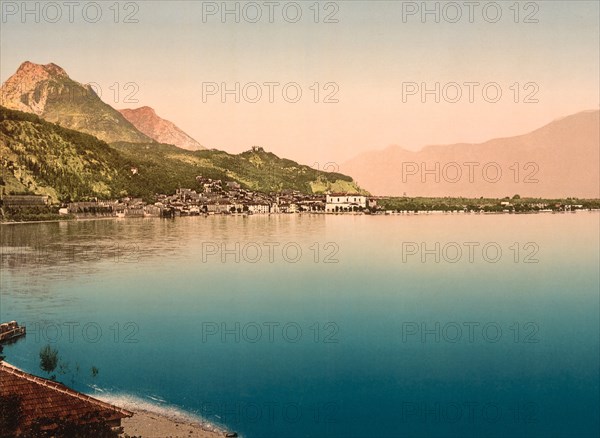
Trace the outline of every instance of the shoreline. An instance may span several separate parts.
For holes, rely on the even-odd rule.
[[[142,409],[130,409],[134,414],[132,418],[123,418],[122,423],[124,434],[145,438],[162,438],[167,437],[180,438],[221,438],[225,437],[227,432],[207,423],[195,422],[191,420],[178,419],[164,414]]]
[[[0,225],[7,225],[28,224],[51,223],[71,222],[88,221],[104,220],[115,219],[119,219],[116,217],[104,217],[98,216],[100,217],[80,218],[74,218],[56,219],[36,221],[0,221]]]
[[[147,438],[163,438],[167,437],[178,438],[222,438],[228,435],[237,436],[223,427],[213,424],[191,413],[186,412],[174,407],[163,406],[129,396],[109,396],[93,394],[92,397],[130,411],[134,414],[131,418],[123,418],[122,424],[124,436]]]
[[[570,211],[542,211],[520,212],[475,212],[453,211],[429,210],[421,210],[417,212],[410,211],[394,212],[386,212],[375,214],[368,214],[356,212],[343,212],[335,213],[313,212],[289,213],[272,213],[247,215],[235,213],[236,214],[219,214],[192,216],[183,216],[183,218],[194,217],[209,217],[213,216],[224,217],[237,217],[242,216],[249,217],[253,216],[260,217],[275,215],[279,216],[300,215],[348,216],[371,216],[375,217],[382,216],[401,216],[446,215],[526,215],[549,214],[597,213],[600,209],[581,209]],[[78,222],[88,221],[107,220],[154,219],[176,219],[174,218],[164,218],[156,216],[123,218],[115,216],[104,217],[101,216],[97,217],[88,217],[82,218],[62,219],[35,221],[0,221],[0,225],[38,224],[45,223]]]
[[[224,427],[213,424],[196,415],[173,406],[163,406],[128,394],[114,395],[91,393],[80,393],[96,400],[124,409],[133,413],[133,417],[123,418],[121,422],[124,437],[151,438],[211,438],[238,437],[238,434],[225,429]],[[25,373],[22,369],[7,362],[2,361],[3,365]]]

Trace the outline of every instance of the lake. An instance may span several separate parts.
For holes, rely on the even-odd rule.
[[[503,215],[417,215],[403,216],[295,215],[124,219],[9,225],[2,225],[0,320],[27,324],[28,336],[4,348],[7,362],[43,377],[37,352],[48,343],[58,350],[63,366],[55,371],[57,380],[91,395],[131,399],[197,415],[246,437],[595,437],[599,427],[600,293],[599,264],[600,214],[582,212],[573,214]]]

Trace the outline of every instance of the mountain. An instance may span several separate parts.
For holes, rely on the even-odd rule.
[[[493,197],[511,196],[515,194],[534,197],[567,197],[600,198],[600,110],[582,112],[554,121],[528,134],[512,137],[495,139],[479,144],[457,144],[441,146],[428,146],[415,153],[394,145],[383,150],[363,153],[342,165],[341,169],[344,173],[353,175],[361,186],[373,193],[380,195],[410,196]]]
[[[92,197],[107,199],[127,196],[142,197],[148,201],[152,201],[156,193],[170,194],[181,187],[203,190],[195,178],[199,175],[225,181],[237,181],[243,188],[266,192],[289,189],[309,193],[321,193],[326,190],[339,191],[359,191],[352,178],[338,173],[321,172],[290,160],[283,159],[258,147],[237,155],[215,150],[188,151],[169,144],[120,142],[109,144],[90,135],[48,122],[33,114],[8,109],[0,106],[0,189],[7,193],[30,193],[50,195],[54,201],[82,200]]]
[[[134,109],[125,109],[119,110],[121,114],[141,132],[158,143],[171,144],[187,150],[196,150],[205,149],[202,145],[171,122],[160,117],[156,114],[155,110],[147,106]]]
[[[99,98],[90,85],[84,85],[69,78],[65,70],[54,64],[40,65],[25,61],[18,69],[0,88],[0,105],[12,109],[35,114],[49,121],[58,123],[62,126],[93,135],[98,138],[107,142],[121,141],[138,142],[152,142],[150,138],[139,131],[120,113]]]
[[[322,172],[290,160],[281,158],[259,147],[236,155],[216,150],[188,151],[169,144],[114,143],[110,145],[116,149],[126,161],[138,169],[132,190],[139,195],[148,198],[155,193],[172,193],[179,187],[202,189],[196,183],[196,176],[201,175],[209,178],[239,182],[242,188],[265,193],[287,190],[296,190],[306,194],[323,193],[327,190],[357,192],[362,191],[354,182],[351,177],[337,173]]]
[[[0,187],[6,194],[17,193],[30,193],[48,195],[55,201],[77,200],[92,197],[108,198],[127,192],[130,172],[126,162],[117,151],[104,142],[88,134],[68,129],[46,121],[33,114],[10,110],[0,106],[0,162],[2,179],[0,183]]]

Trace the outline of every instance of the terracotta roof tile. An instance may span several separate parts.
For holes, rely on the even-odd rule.
[[[99,414],[107,421],[118,420],[127,417],[131,417],[133,413],[93,398],[73,390],[59,383],[26,373],[2,361],[0,365],[0,395],[5,397],[10,396],[16,396],[20,398],[22,415],[20,427],[27,427],[36,419],[44,418],[77,420],[89,415]]]

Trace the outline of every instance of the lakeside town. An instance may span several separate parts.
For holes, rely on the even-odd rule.
[[[124,218],[155,217],[172,218],[186,216],[215,215],[293,214],[298,213],[353,214],[490,213],[572,212],[579,210],[600,210],[600,200],[581,200],[573,198],[562,200],[546,200],[530,198],[522,198],[518,195],[501,199],[437,198],[387,197],[353,193],[305,194],[295,190],[286,190],[275,193],[263,193],[242,188],[236,181],[225,181],[196,176],[197,189],[180,188],[173,194],[156,194],[155,202],[145,202],[142,198],[128,197],[110,200],[93,199],[53,205],[49,196],[26,194],[4,195],[0,201],[2,220],[9,221],[92,218],[94,217],[119,217]]]
[[[4,217],[29,210],[32,214],[36,210],[57,214],[65,218],[108,217],[164,217],[169,218],[185,216],[242,214],[248,215],[257,214],[287,214],[307,212],[314,213],[372,213],[377,211],[377,197],[354,193],[333,193],[318,195],[305,194],[295,190],[286,190],[276,193],[263,193],[245,189],[235,181],[223,181],[199,176],[195,179],[200,189],[178,188],[174,194],[156,194],[154,203],[146,202],[141,198],[131,197],[109,200],[94,199],[53,205],[49,196],[25,194],[13,195],[5,195],[0,202]]]

